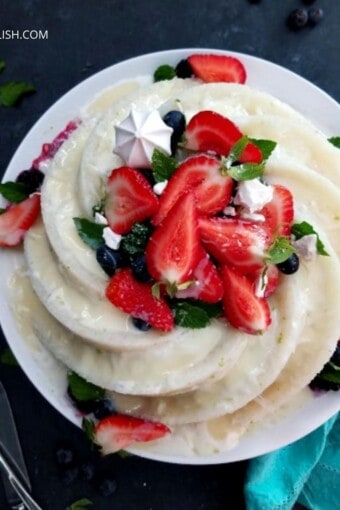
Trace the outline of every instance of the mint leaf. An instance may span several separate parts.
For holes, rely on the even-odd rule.
[[[298,240],[306,235],[314,234],[317,236],[317,240],[316,245],[318,253],[325,256],[329,256],[328,252],[326,251],[323,243],[320,239],[319,235],[315,230],[312,225],[305,221],[302,222],[298,224],[293,224],[292,227],[291,232]]]
[[[169,80],[173,79],[176,75],[175,68],[169,65],[165,64],[160,66],[155,70],[154,75],[154,81],[156,82],[165,80]]]
[[[225,163],[228,169],[233,163],[234,163],[240,160],[240,159],[249,140],[247,136],[244,135],[232,146],[228,155],[225,160]]]
[[[193,306],[200,308],[205,311],[210,319],[219,317],[222,315],[223,311],[222,303],[221,302],[215,303],[208,303],[198,300],[191,299],[190,302]]]
[[[251,180],[256,178],[262,176],[265,168],[264,162],[258,164],[252,163],[244,163],[239,165],[233,166],[227,169],[222,168],[222,174],[231,176],[234,180],[239,181]]]
[[[25,186],[21,183],[9,181],[0,184],[0,194],[11,203],[17,203],[21,202],[26,199],[29,195]]]
[[[82,421],[82,429],[84,432],[86,437],[93,443],[94,443],[95,435],[95,424],[91,419],[84,417]]]
[[[150,237],[152,231],[152,227],[149,224],[135,223],[132,227],[131,231],[125,236],[123,238],[120,245],[123,250],[130,255],[134,255],[140,253],[144,253],[146,245]]]
[[[88,508],[89,506],[93,504],[90,500],[86,498],[83,498],[73,502],[71,505],[66,508],[66,510],[84,510]]]
[[[5,61],[2,59],[0,59],[0,73],[2,73],[5,68]]]
[[[0,357],[0,362],[3,364],[10,366],[19,366],[19,365],[15,357],[10,348],[6,348],[1,354]]]
[[[318,375],[317,377],[321,378],[327,381],[329,381],[340,384],[340,369],[331,363],[329,361]]]
[[[120,450],[116,452],[118,456],[124,459],[125,458],[133,456],[133,454],[125,450]]]
[[[335,147],[340,148],[340,137],[338,136],[336,137],[332,137],[328,139],[329,142],[335,146]]]
[[[193,305],[188,302],[182,301],[184,302],[176,302],[171,304],[171,307],[174,313],[175,324],[179,326],[188,328],[197,329],[204,328],[209,324],[210,320],[208,313],[200,307]]]
[[[68,382],[69,390],[71,394],[76,400],[81,401],[97,400],[102,399],[105,395],[105,390],[87,381],[80,376],[74,372],[68,372],[67,378]]]
[[[23,95],[30,93],[35,92],[36,89],[31,84],[24,82],[9,82],[0,86],[0,104],[6,107],[14,106],[19,100]]]
[[[276,141],[262,139],[258,139],[250,138],[249,141],[250,141],[260,149],[262,153],[262,161],[267,161],[271,154],[274,150],[277,145]]]
[[[288,259],[295,251],[294,247],[291,244],[289,240],[285,237],[277,237],[274,242],[265,253],[267,263],[272,264],[278,264]]]
[[[73,218],[76,227],[79,235],[83,241],[93,249],[96,250],[101,246],[105,244],[103,237],[103,231],[106,225],[99,224],[90,221],[85,218]]]
[[[156,182],[162,182],[169,179],[176,169],[178,167],[178,163],[176,159],[169,156],[164,153],[158,149],[153,150],[151,166]]]

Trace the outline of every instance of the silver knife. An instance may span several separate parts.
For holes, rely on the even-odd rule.
[[[37,510],[41,509],[34,501],[29,494],[31,487],[18,436],[13,416],[6,392],[0,381],[0,470],[4,484],[7,502],[13,510],[24,510],[25,508]]]

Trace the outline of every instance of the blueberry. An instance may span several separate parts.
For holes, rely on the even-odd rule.
[[[67,466],[71,465],[74,460],[74,452],[70,447],[62,446],[57,449],[55,453],[56,459],[57,464],[61,466]]]
[[[116,411],[112,401],[110,399],[106,398],[107,399],[102,399],[98,401],[96,406],[93,412],[94,416],[99,420],[101,420],[111,415],[116,413]]]
[[[95,467],[93,463],[89,462],[84,462],[84,463],[80,465],[79,471],[79,475],[82,480],[86,481],[90,481],[94,478],[95,472]]]
[[[18,174],[16,181],[17,182],[25,186],[25,188],[28,194],[34,193],[36,191],[40,188],[43,182],[44,178],[44,173],[39,170],[35,169],[31,169],[29,170],[25,170]]]
[[[123,257],[122,253],[118,250],[114,250],[105,245],[101,245],[96,252],[96,257],[97,261],[105,272],[110,276],[114,275],[117,269],[123,266]]]
[[[303,3],[306,5],[310,5],[314,3],[316,1],[314,0],[303,0]]]
[[[188,60],[189,59],[182,59],[177,65],[175,69],[176,76],[179,78],[190,78],[194,74],[191,66]]]
[[[99,492],[102,496],[107,497],[111,495],[115,492],[117,488],[117,484],[116,480],[110,478],[106,478],[104,479],[98,483],[98,490]]]
[[[299,268],[299,259],[297,255],[298,254],[293,253],[288,259],[281,263],[277,264],[278,269],[283,273],[287,275],[289,275],[295,273]]]
[[[135,279],[143,283],[147,283],[152,281],[152,278],[148,271],[145,259],[145,255],[143,254],[139,254],[135,255],[131,263],[131,267],[132,273]]]
[[[324,13],[322,8],[314,7],[312,7],[308,9],[308,22],[309,26],[313,27],[317,25],[323,18]]]
[[[151,327],[151,325],[147,322],[142,319],[136,317],[132,317],[132,321],[134,326],[138,329],[142,331],[148,331]]]
[[[250,2],[248,3],[254,4],[258,4],[262,1],[260,0],[247,0]]]
[[[70,485],[72,483],[78,478],[79,474],[79,469],[77,466],[74,466],[63,469],[60,476],[62,482],[66,484],[66,485]]]
[[[308,21],[308,13],[306,9],[302,8],[299,8],[292,10],[288,17],[287,22],[288,26],[293,30],[298,30],[306,26]]]
[[[169,127],[173,128],[173,132],[171,136],[171,150],[173,154],[176,149],[178,144],[181,140],[183,134],[185,130],[186,124],[185,117],[181,112],[176,110],[172,110],[167,113],[163,118],[163,120]]]

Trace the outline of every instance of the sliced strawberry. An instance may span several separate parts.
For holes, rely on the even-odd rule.
[[[265,251],[269,246],[271,239],[266,229],[252,222],[233,218],[199,218],[199,226],[201,239],[206,250],[222,264],[228,264],[237,267],[238,271],[244,274],[258,270],[263,267]]]
[[[265,224],[273,234],[276,234],[280,236],[289,236],[294,216],[294,206],[293,197],[289,189],[281,185],[273,185],[274,190],[273,195],[273,199],[261,209],[258,213],[263,215],[266,219]]]
[[[176,293],[176,297],[181,299],[192,298],[201,300],[210,303],[215,303],[221,300],[223,296],[223,285],[216,267],[211,260],[209,256],[203,248],[200,249],[200,258],[198,264],[193,273],[192,279],[196,281],[185,290],[181,290]]]
[[[112,230],[119,234],[123,234],[127,233],[135,222],[142,221],[152,216],[158,210],[158,200],[146,178],[137,170],[127,167],[121,167],[112,171],[108,179],[107,186],[107,197],[105,205],[105,215]]]
[[[263,297],[267,298],[273,294],[276,290],[278,286],[279,282],[279,275],[280,273],[278,267],[275,265],[270,265],[266,268],[265,266],[254,274],[250,274],[249,277],[253,282],[255,294],[260,295],[263,287]]]
[[[271,323],[271,317],[269,305],[265,298],[257,297],[254,292],[253,284],[245,275],[241,275],[234,269],[224,265],[221,269],[222,278],[224,285],[224,296],[223,300],[224,312],[227,319],[232,326],[247,333],[254,334],[261,333],[268,329]]]
[[[96,443],[100,446],[104,455],[112,453],[125,448],[135,442],[146,442],[162,438],[172,431],[165,425],[158,422],[153,422],[131,416],[119,414],[114,414],[99,421],[95,428],[95,434],[94,438]]]
[[[112,277],[106,289],[106,296],[112,304],[121,310],[145,321],[155,328],[166,332],[172,330],[174,326],[174,319],[170,308],[163,298],[158,299],[152,295],[152,288],[151,284],[138,282],[134,278],[130,269],[122,269]]]
[[[213,111],[207,110],[198,113],[192,117],[187,126],[185,133],[185,148],[192,150],[205,152],[212,151],[219,155],[228,155],[232,146],[242,137],[242,133],[236,125],[229,119]],[[244,163],[247,162],[259,163],[262,159],[262,152],[257,146],[250,142],[248,142],[239,160]]]
[[[212,215],[224,209],[230,201],[233,184],[231,177],[222,175],[220,171],[221,167],[220,161],[216,158],[212,156],[202,154],[188,158],[180,165],[171,178],[160,199],[159,208],[152,221],[155,226],[161,223],[182,194],[191,189],[195,196],[198,211],[202,214],[207,215]]]
[[[195,54],[188,57],[189,63],[194,73],[194,75],[206,82],[232,82],[244,84],[246,80],[246,71],[244,65],[236,58],[229,56],[210,54]]]
[[[147,245],[146,252],[146,261],[149,272],[156,280],[165,281],[172,283],[182,283],[191,279],[194,270],[198,263],[200,242],[198,228],[197,210],[194,195],[190,192],[184,195],[181,195],[164,220],[153,233]]]
[[[27,230],[31,227],[38,216],[40,211],[40,194],[33,194],[32,196],[17,204],[10,206],[4,213],[0,214],[0,247],[9,247],[17,245],[21,242]]]

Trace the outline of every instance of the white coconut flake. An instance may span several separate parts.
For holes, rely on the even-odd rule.
[[[103,236],[106,246],[107,246],[112,249],[117,250],[119,247],[123,236],[120,235],[116,233],[109,227],[105,227],[103,230]]]
[[[308,260],[312,259],[316,255],[317,251],[317,234],[308,234],[297,240],[293,240],[292,243],[293,247],[297,250],[298,255]]]
[[[224,208],[222,212],[223,212],[224,215],[231,216],[236,216],[236,210],[235,208],[231,206],[228,206]]]
[[[104,216],[98,212],[95,212],[95,216],[94,217],[95,223],[103,225],[107,225],[108,223],[108,222],[105,216]]]
[[[265,220],[265,216],[261,214],[257,213],[252,213],[245,210],[246,211],[242,211],[240,215],[241,219],[256,222],[264,222]]]
[[[161,195],[164,191],[168,183],[168,180],[165,180],[157,183],[153,186],[153,190],[156,195]]]
[[[235,205],[239,205],[243,206],[251,213],[261,210],[264,206],[272,200],[273,196],[273,186],[263,184],[259,179],[251,179],[253,180],[241,181],[238,185],[238,189],[233,201]]]

